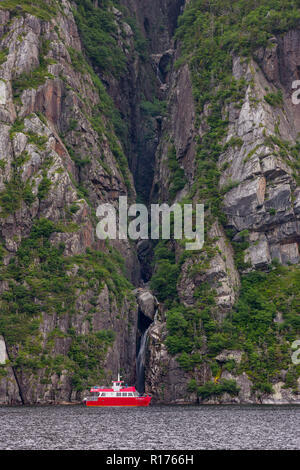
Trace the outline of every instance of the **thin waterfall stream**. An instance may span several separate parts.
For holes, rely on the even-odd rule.
[[[146,361],[147,347],[149,336],[149,329],[151,325],[155,320],[156,315],[158,310],[156,308],[156,311],[152,321],[147,320],[147,323],[141,322],[142,327],[140,330],[142,334],[141,335],[138,349],[136,359],[136,387],[140,394],[144,394],[145,390],[145,365]]]
[[[139,350],[136,361],[136,369],[137,385],[137,389],[139,393],[143,394],[145,390],[145,368],[146,350],[149,328],[147,328],[142,335],[140,342],[140,345]]]

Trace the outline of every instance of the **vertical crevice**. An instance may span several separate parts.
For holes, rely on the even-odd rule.
[[[16,384],[17,384],[18,390],[22,405],[25,405],[25,401],[23,396],[22,389],[15,370],[13,366],[11,365],[11,369],[13,373]],[[6,352],[9,362],[11,363],[11,361],[10,354],[6,345],[6,342],[4,336],[3,337],[4,341],[6,350]]]
[[[154,1],[151,5],[142,1],[140,5],[141,11],[137,12],[140,19],[140,26],[148,40],[150,49],[149,54],[148,64],[140,64],[143,69],[141,76],[148,70],[152,69],[151,80],[142,84],[140,89],[134,90],[129,94],[133,100],[130,107],[131,113],[131,136],[134,143],[131,161],[131,169],[133,176],[136,190],[139,200],[149,206],[154,202],[158,192],[158,188],[153,187],[156,168],[156,156],[162,136],[162,131],[170,88],[169,83],[170,72],[172,71],[176,45],[173,38],[177,25],[179,16],[182,12],[186,0],[168,0],[164,1]],[[149,333],[149,329],[155,320],[156,305],[150,316],[144,314],[143,308],[139,308],[138,317],[138,331],[136,343],[136,388],[142,395],[145,391],[145,369],[147,362],[147,356]],[[146,287],[151,279],[153,272],[153,245],[151,240],[140,240],[136,246],[137,253],[141,269],[141,285]]]

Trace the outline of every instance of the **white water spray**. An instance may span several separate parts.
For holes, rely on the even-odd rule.
[[[146,329],[143,334],[140,341],[140,346],[136,361],[136,370],[137,384],[137,388],[140,393],[144,393],[145,381],[145,368],[146,350],[148,335],[148,330],[150,329]]]

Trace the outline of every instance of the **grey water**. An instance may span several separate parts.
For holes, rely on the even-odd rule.
[[[89,408],[77,405],[72,406],[8,407],[0,407],[0,449],[55,450],[89,449],[94,450],[198,450],[230,449],[237,450],[300,449],[300,407],[294,406],[173,406],[151,406],[147,408]]]

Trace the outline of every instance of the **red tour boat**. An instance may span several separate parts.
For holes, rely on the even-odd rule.
[[[86,406],[149,406],[151,399],[151,395],[146,395],[140,396],[135,387],[123,387],[123,381],[121,381],[119,376],[117,381],[113,381],[113,388],[103,388],[95,386],[90,391],[92,394],[92,396],[84,398],[84,402]]]

